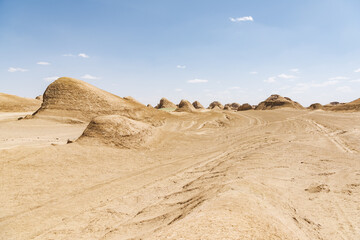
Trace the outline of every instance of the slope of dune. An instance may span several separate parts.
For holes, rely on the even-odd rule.
[[[258,104],[258,106],[254,109],[257,110],[268,110],[282,108],[288,107],[289,108],[300,109],[304,109],[303,106],[287,97],[283,97],[279,95],[275,94],[272,95],[264,101]]]
[[[138,121],[133,120],[123,116],[115,115],[108,115],[94,118],[89,124],[81,136],[76,142],[81,143],[94,145],[103,145],[120,147],[125,148],[134,148],[139,147],[146,142],[146,141],[151,134],[153,127],[149,124]]]
[[[13,95],[2,93],[0,93],[0,112],[31,112],[35,111],[40,108],[41,102],[41,101],[36,99],[26,98],[20,97]]]
[[[88,83],[72,78],[62,77],[50,84],[43,95],[43,102],[39,110],[33,115],[42,117],[45,116],[55,116],[59,118],[68,117],[76,118],[81,120],[88,121],[97,116],[117,114],[134,119],[147,119],[151,121],[157,120],[156,117],[167,113],[160,113],[154,109],[148,108],[142,104],[139,103],[132,98],[122,98],[98,88]]]

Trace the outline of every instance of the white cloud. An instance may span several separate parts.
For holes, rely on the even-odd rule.
[[[41,61],[36,63],[39,65],[50,65],[50,63],[48,62],[43,62]]]
[[[42,79],[49,82],[57,80],[59,77],[58,76],[54,76],[52,77],[47,77]]]
[[[274,83],[276,81],[276,77],[269,77],[268,79],[264,80],[264,82],[269,83]]]
[[[24,72],[29,71],[27,69],[19,68],[9,67],[8,72]]]
[[[352,80],[349,82],[360,82],[360,79],[354,79],[356,80]]]
[[[295,73],[297,73],[299,72],[299,69],[295,68],[288,70]]]
[[[339,76],[335,77],[329,78],[329,80],[345,80],[350,78],[342,76]]]
[[[75,55],[71,54],[64,54],[61,56],[68,57],[75,57]]]
[[[89,58],[89,56],[87,54],[83,53],[79,53],[78,56],[84,58]]]
[[[209,80],[201,79],[193,79],[191,80],[186,81],[189,83],[207,83],[208,81]]]
[[[96,77],[89,74],[86,74],[81,77],[81,78],[89,80],[96,80],[101,78],[97,77]]]
[[[235,18],[231,17],[229,18],[231,22],[235,22],[250,21],[254,21],[252,16],[244,16],[246,17]]]
[[[280,78],[287,79],[291,79],[298,78],[296,76],[284,74],[281,74],[277,76]]]
[[[185,69],[187,67],[184,65],[177,65],[176,67],[179,69]]]
[[[184,90],[180,88],[176,88],[175,90],[176,92],[180,92]]]
[[[343,87],[339,87],[335,90],[342,92],[350,92],[353,90],[348,86],[341,86]]]
[[[249,73],[254,75],[259,73],[255,71],[251,71],[253,72],[251,72]]]
[[[360,68],[355,70],[354,71],[354,72],[359,73],[360,72]]]

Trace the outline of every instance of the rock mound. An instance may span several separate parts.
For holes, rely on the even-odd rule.
[[[229,111],[233,109],[228,105],[225,105],[224,108],[224,110],[228,110]]]
[[[43,100],[43,95],[40,95],[38,96],[34,99],[38,100],[42,102]]]
[[[75,118],[88,121],[97,116],[116,114],[139,120],[140,119],[149,119],[160,113],[152,109],[148,108],[132,99],[125,99],[100,89],[92,85],[77,79],[62,77],[50,84],[43,95],[43,102],[40,109],[33,115],[38,116],[50,116]]]
[[[279,95],[275,94],[272,95],[264,101],[260,103],[259,104],[255,109],[256,110],[268,110],[282,108],[288,107],[289,108],[300,109],[304,109],[303,106],[287,97],[283,97]]]
[[[153,130],[152,126],[146,123],[138,121],[133,120],[123,116],[115,115],[107,115],[93,118],[81,136],[77,141],[78,143],[87,144],[105,145],[126,148],[136,148],[142,146],[149,138]]]
[[[246,103],[242,104],[242,105],[238,107],[237,111],[241,111],[252,110],[253,108],[250,104]]]
[[[188,101],[183,99],[179,104],[177,109],[175,110],[178,112],[194,112],[195,110],[194,106]]]
[[[213,108],[217,107],[222,110],[223,108],[224,110],[224,106],[220,103],[221,102],[215,101],[211,103],[210,104],[208,108],[209,109],[215,109]]]
[[[229,107],[231,111],[232,110],[237,110],[239,108],[240,104],[238,103],[234,103],[236,102],[233,103],[225,104],[224,108],[225,110],[225,107]]]
[[[360,98],[348,103],[341,103],[331,107],[330,110],[337,111],[360,111]]]
[[[40,101],[36,99],[24,98],[13,95],[2,93],[0,93],[0,112],[33,112],[37,110],[41,105],[41,101]]]
[[[315,103],[311,104],[308,108],[308,109],[315,110],[319,109],[323,109],[323,105],[319,103]]]
[[[171,108],[176,109],[177,107],[176,105],[167,99],[166,98],[162,98],[159,103],[155,108],[159,109],[166,108]]]
[[[191,104],[193,105],[195,109],[204,109],[203,105],[200,105],[202,104],[198,101],[195,101]]]

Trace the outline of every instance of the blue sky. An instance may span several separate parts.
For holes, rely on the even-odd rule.
[[[222,1],[206,0],[75,0],[0,0],[0,91],[26,97],[34,97],[42,93],[55,77],[67,76],[81,79],[120,96],[131,96],[146,104],[156,104],[162,96],[177,103],[184,98],[191,101],[198,100],[205,105],[215,100],[225,103],[234,102],[256,104],[275,92],[289,97],[306,106],[314,102],[327,103],[331,101],[350,101],[360,97],[360,1],[354,0],[246,0],[226,0]]]

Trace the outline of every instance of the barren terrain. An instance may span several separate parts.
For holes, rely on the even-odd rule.
[[[0,202],[0,239],[209,239],[360,239],[360,112],[348,113],[286,109],[238,112],[205,110],[193,113],[179,112],[169,113],[160,126],[155,126],[148,140],[140,146],[124,147],[75,140],[82,135],[89,122],[64,122],[40,118],[16,120],[27,113],[0,113],[0,159],[1,163]],[[68,139],[75,142],[67,144]]]

